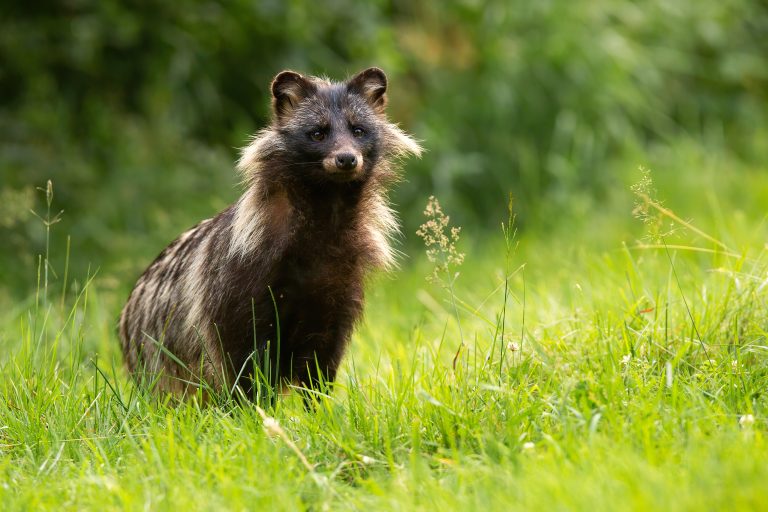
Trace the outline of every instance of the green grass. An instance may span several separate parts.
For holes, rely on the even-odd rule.
[[[61,280],[41,271],[39,295],[5,310],[0,317],[0,507],[4,510],[42,509],[219,510],[264,509],[472,510],[765,509],[768,505],[768,448],[766,444],[768,391],[768,228],[764,214],[766,179],[760,168],[731,176],[708,168],[658,175],[660,194],[680,201],[675,232],[639,243],[644,227],[631,216],[632,199],[625,190],[577,219],[578,205],[550,228],[530,228],[519,237],[473,238],[471,231],[459,246],[467,255],[451,292],[425,281],[433,266],[414,251],[401,270],[371,282],[366,319],[356,335],[335,391],[309,413],[295,394],[281,400],[263,416],[258,408],[230,403],[205,408],[192,401],[177,406],[134,388],[123,371],[115,331],[116,318],[132,277],[99,275],[62,293]],[[652,201],[648,214],[668,233],[673,217]]]

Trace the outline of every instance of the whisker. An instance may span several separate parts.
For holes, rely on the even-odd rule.
[[[296,162],[287,163],[282,165],[286,168],[301,167],[307,167],[311,166],[322,165],[322,161],[321,160],[319,161]]]

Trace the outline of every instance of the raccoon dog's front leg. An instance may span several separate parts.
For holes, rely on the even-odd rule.
[[[301,392],[306,405],[310,407],[319,394],[324,394],[330,392],[335,381],[338,368],[343,358],[348,336],[337,333],[320,347],[302,352],[298,357],[294,357],[293,364],[293,381],[302,388]]]

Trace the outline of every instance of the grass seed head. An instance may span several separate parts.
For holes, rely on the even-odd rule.
[[[431,195],[423,212],[427,219],[416,232],[424,241],[428,260],[434,264],[433,272],[426,278],[431,282],[447,284],[453,281],[457,274],[452,272],[452,268],[460,266],[464,260],[464,253],[458,252],[457,245],[459,241],[461,227],[450,226],[450,217],[443,212],[438,200]]]

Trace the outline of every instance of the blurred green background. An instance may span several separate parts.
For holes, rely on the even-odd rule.
[[[99,268],[126,286],[162,247],[184,229],[231,203],[239,193],[233,164],[248,135],[268,123],[268,86],[273,75],[285,68],[340,79],[371,64],[384,68],[390,79],[390,116],[424,143],[427,154],[406,164],[406,179],[392,195],[405,224],[406,247],[420,221],[426,197],[435,194],[457,222],[479,237],[504,219],[508,193],[513,193],[521,226],[546,230],[573,215],[601,208],[616,190],[626,188],[639,164],[655,166],[668,147],[694,146],[703,156],[717,155],[749,165],[768,161],[768,3],[744,0],[442,1],[328,1],[132,2],[74,0],[53,2],[4,2],[0,11],[0,280],[11,295],[22,295],[35,287],[37,255],[45,250],[45,228],[29,210],[45,215],[45,195],[36,189],[51,179],[54,185],[53,213],[65,210],[53,233],[53,267],[62,271],[66,236],[71,236],[73,275]],[[722,173],[746,172],[739,166],[723,166]]]

